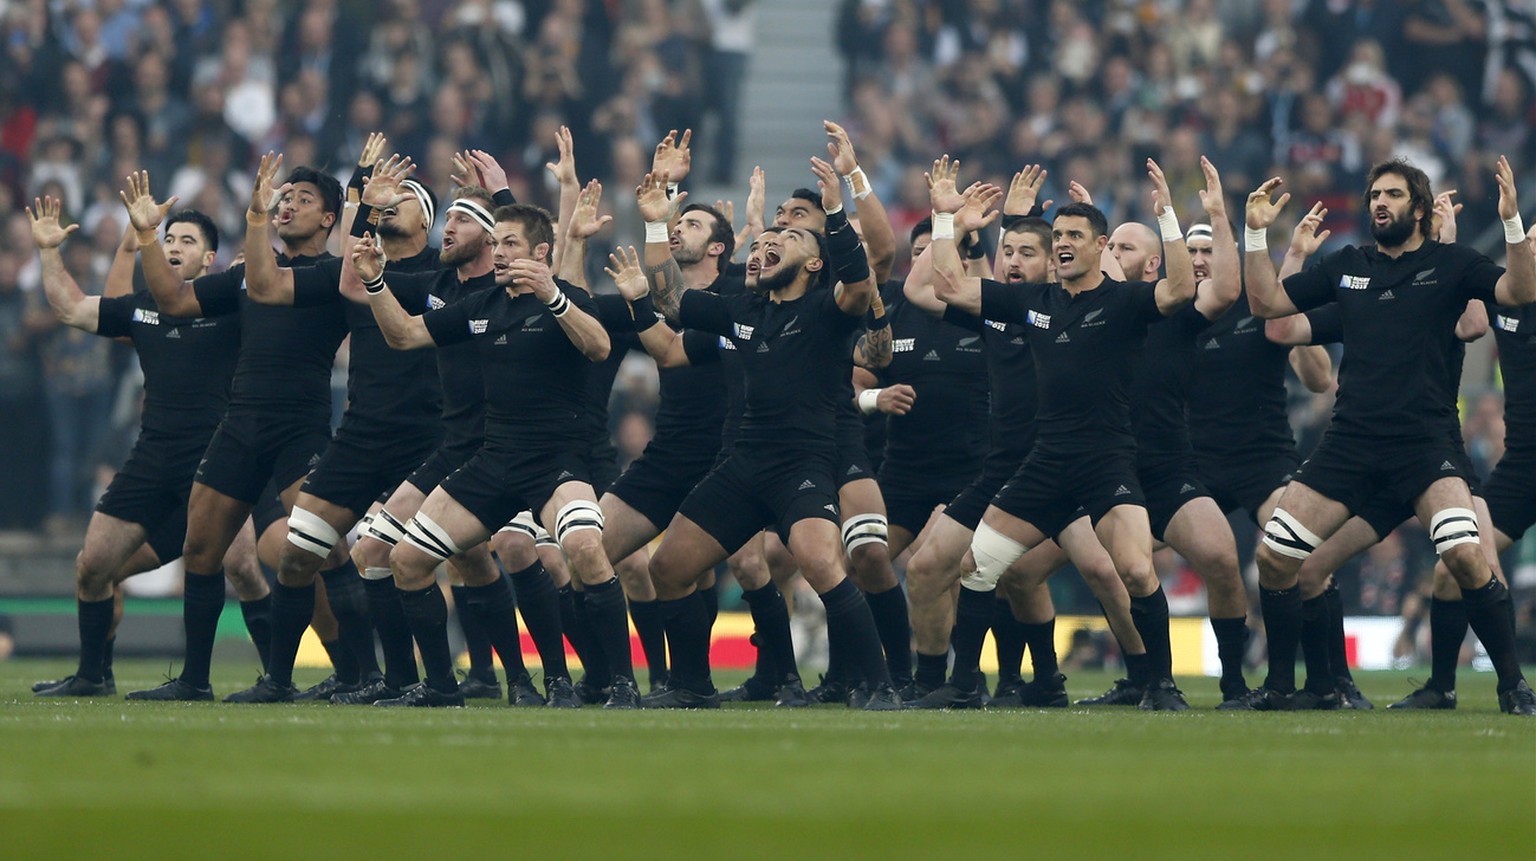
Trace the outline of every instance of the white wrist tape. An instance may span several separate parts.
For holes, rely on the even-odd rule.
[[[645,223],[645,239],[647,243],[668,243],[670,239],[667,221],[648,222]]]
[[[879,388],[870,388],[865,390],[860,393],[857,399],[858,406],[862,413],[868,415],[873,414],[878,411],[878,398],[883,389]]]
[[[1525,242],[1527,238],[1521,216],[1517,213],[1514,217],[1502,221],[1504,228],[1506,245],[1519,245]]]
[[[680,188],[678,183],[669,181],[666,185],[666,193],[669,200],[675,199],[678,195]]]
[[[851,194],[855,200],[861,200],[872,192],[872,188],[864,172],[861,167],[855,167],[853,171],[843,177],[849,188]]]
[[[932,225],[931,240],[951,240],[955,239],[954,222],[954,214],[934,212],[932,216]]]
[[[830,209],[825,210],[825,214],[828,216],[843,212],[844,208],[840,203],[837,207]]]
[[[1247,251],[1263,251],[1267,250],[1267,230],[1262,228],[1257,229],[1246,226],[1244,234],[1244,246]]]
[[[1161,214],[1157,215],[1157,220],[1162,240],[1166,242],[1178,241],[1183,239],[1183,234],[1176,214],[1171,206],[1165,206]]]

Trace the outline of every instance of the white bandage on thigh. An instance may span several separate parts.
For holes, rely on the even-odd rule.
[[[578,499],[567,504],[558,511],[556,519],[556,537],[562,546],[572,532],[583,529],[592,529],[601,532],[605,523],[605,518],[597,503],[591,501]]]
[[[389,579],[392,575],[392,570],[388,567],[364,567],[361,573],[364,580],[382,580]]]
[[[851,553],[858,547],[873,543],[888,545],[888,520],[885,515],[872,513],[854,516],[843,524],[841,532],[846,552]]]
[[[386,510],[380,510],[369,521],[367,530],[364,534],[389,545],[394,546],[405,537],[405,525]]]
[[[960,585],[974,591],[988,591],[994,589],[1000,578],[1010,565],[1026,552],[1027,547],[982,522],[977,527],[971,543],[971,552],[977,567],[976,571],[963,574]]]
[[[368,512],[363,515],[354,527],[356,535],[360,537],[369,534],[369,529],[375,514],[374,512]]]
[[[405,540],[423,552],[440,560],[459,554],[462,550],[449,536],[446,530],[422,513],[418,513],[405,525]]]
[[[288,541],[300,549],[323,558],[327,557],[341,538],[340,534],[320,517],[301,508],[295,507],[288,518]]]
[[[1434,544],[1437,554],[1442,555],[1450,548],[1462,544],[1480,544],[1480,535],[1475,512],[1466,508],[1448,508],[1435,513],[1431,519],[1430,536]]]
[[[1314,552],[1321,543],[1321,539],[1305,527],[1295,518],[1287,512],[1277,507],[1264,528],[1263,544],[1278,554],[1294,559],[1305,560]]]
[[[498,532],[519,532],[527,535],[534,540],[536,546],[551,546],[555,544],[553,537],[541,526],[537,523],[531,511],[525,510],[516,515],[509,523],[499,529]]]

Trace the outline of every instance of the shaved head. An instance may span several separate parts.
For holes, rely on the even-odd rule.
[[[1138,222],[1127,222],[1117,227],[1111,235],[1108,248],[1120,264],[1128,281],[1157,281],[1162,261],[1162,244],[1158,235],[1146,225]]]

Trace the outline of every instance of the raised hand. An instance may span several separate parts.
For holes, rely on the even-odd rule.
[[[1511,166],[1506,156],[1501,155],[1496,164],[1496,172],[1495,176],[1499,189],[1498,213],[1501,220],[1508,220],[1518,217],[1520,213],[1518,205],[1514,174]]]
[[[715,209],[723,215],[727,224],[734,224],[734,202],[729,200],[719,200],[718,198],[715,202]]]
[[[368,137],[358,159],[358,166],[362,168],[370,168],[377,164],[382,157],[387,143],[386,135],[379,132],[371,132]]]
[[[765,174],[760,166],[755,166],[749,180],[749,192],[746,202],[746,216],[748,224],[755,224],[760,226],[764,224],[766,204],[766,181]]]
[[[281,197],[292,185],[286,183],[279,188],[274,189],[273,182],[282,164],[283,154],[270,151],[262,156],[255,175],[247,216],[252,223],[266,223]]]
[[[1199,191],[1199,196],[1205,211],[1213,223],[1218,219],[1223,220],[1227,218],[1225,197],[1223,191],[1219,173],[1214,165],[1209,159],[1202,155],[1200,165],[1206,181],[1206,188]]]
[[[843,204],[841,181],[832,164],[817,157],[811,157],[812,172],[818,177],[818,187],[821,192],[821,200],[823,209],[829,212],[842,208]]]
[[[513,260],[507,267],[514,283],[519,286],[531,288],[536,298],[546,303],[553,299],[559,291],[556,285],[551,271],[547,263],[529,258]]]
[[[1076,180],[1069,181],[1068,192],[1069,196],[1073,202],[1082,204],[1093,205],[1093,200],[1088,190],[1081,183]]]
[[[1457,216],[1463,207],[1462,203],[1452,203],[1452,196],[1458,192],[1454,189],[1438,193],[1434,198],[1432,214],[1432,234],[1439,242],[1447,244],[1454,242],[1458,236]]]
[[[1273,177],[1263,183],[1248,196],[1245,208],[1245,221],[1248,228],[1256,230],[1270,228],[1276,220],[1278,215],[1290,198],[1290,194],[1286,192],[1273,202],[1269,199],[1274,191],[1284,184],[1280,177]]]
[[[1320,203],[1315,203],[1293,230],[1290,252],[1303,258],[1309,257],[1318,250],[1331,234],[1331,230],[1320,230],[1329,211]]]
[[[1172,199],[1166,179],[1162,170],[1155,160],[1148,158],[1146,163],[1149,177],[1153,182],[1152,211],[1154,216],[1161,216],[1165,209],[1171,207]]]
[[[572,212],[568,232],[573,238],[585,240],[599,232],[613,220],[609,215],[599,216],[602,188],[601,183],[593,178],[579,193],[575,207]]]
[[[691,129],[685,129],[679,139],[676,129],[670,131],[656,147],[654,152],[651,170],[651,174],[664,173],[669,177],[668,182],[679,183],[686,178],[691,168]]]
[[[25,210],[30,220],[33,239],[39,249],[50,249],[59,247],[69,235],[79,229],[78,222],[61,228],[59,220],[61,209],[61,201],[50,196],[46,196],[41,199],[34,199],[34,206]]]
[[[452,157],[455,171],[450,174],[450,179],[456,187],[484,187],[484,183],[477,168],[473,162],[468,150],[460,152],[455,152]]]
[[[618,248],[609,255],[609,266],[604,268],[605,273],[613,280],[621,296],[628,301],[635,302],[649,293],[649,286],[636,249],[632,246]]]
[[[155,201],[150,190],[150,181],[148,171],[137,171],[126,177],[124,189],[120,190],[120,197],[127,208],[129,219],[136,231],[141,233],[155,230],[178,201],[180,197],[173,197],[162,204]]]
[[[569,128],[562,124],[556,134],[556,141],[558,153],[558,159],[554,162],[547,162],[545,167],[561,187],[576,186],[580,184],[575,165],[573,139]]]
[[[955,226],[957,235],[974,233],[990,225],[1000,217],[1002,212],[994,208],[999,200],[1003,198],[1003,191],[997,186],[980,182],[971,184],[962,195],[964,203],[961,209],[956,213]]]
[[[1030,164],[1012,177],[1002,210],[1005,214],[1022,216],[1030,214],[1034,210],[1040,191],[1049,172],[1037,164]],[[1047,209],[1053,204],[1054,200],[1047,200],[1040,208]]]
[[[481,183],[486,189],[494,192],[509,188],[509,184],[506,173],[497,160],[488,152],[476,149],[468,151],[468,155],[478,172]]]
[[[951,161],[947,154],[934,161],[932,169],[926,176],[929,184],[931,205],[936,213],[958,213],[966,202],[957,187],[957,180],[960,164],[958,160]]]
[[[835,169],[840,176],[846,176],[852,173],[858,166],[856,154],[848,134],[844,128],[829,120],[824,120],[824,128],[830,140],[827,145],[829,156]]]
[[[378,244],[371,232],[366,232],[354,245],[351,252],[351,257],[354,269],[361,280],[366,281],[374,280],[382,275],[386,260],[382,245]]]
[[[652,173],[645,175],[636,189],[637,206],[645,222],[659,222],[668,221],[673,203],[667,198],[668,173]]]
[[[414,171],[415,166],[410,158],[396,153],[377,166],[365,183],[361,198],[363,203],[375,209],[386,209],[395,207],[412,196],[403,190],[400,183]]]

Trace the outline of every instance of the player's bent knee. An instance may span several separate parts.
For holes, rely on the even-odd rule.
[[[1468,547],[1472,549],[1465,551],[1457,551],[1457,555],[1476,554],[1480,538],[1475,511],[1465,508],[1455,507],[1441,510],[1431,517],[1430,536],[1438,555],[1447,560],[1447,564],[1453,564],[1449,556],[1453,548]]]
[[[329,556],[333,548],[341,539],[339,532],[322,518],[315,514],[302,508],[294,507],[288,518],[288,543],[303,551],[322,558]]]
[[[1321,539],[1305,527],[1293,516],[1278,506],[1265,526],[1262,547],[1275,555],[1296,561],[1298,565],[1312,554],[1321,543]]]
[[[446,530],[425,514],[419,512],[406,524],[404,532],[405,542],[397,545],[396,550],[391,557],[393,561],[397,559],[409,559],[411,554],[401,554],[400,549],[409,546],[435,560],[434,565],[464,551],[451,537]]]
[[[557,512],[555,538],[561,546],[569,549],[568,539],[577,533],[589,531],[595,532],[599,543],[606,519],[597,503],[589,500],[577,499],[566,504]]]
[[[974,571],[967,567],[961,577],[962,587],[978,591],[987,591],[995,588],[1000,578],[1015,561],[1029,549],[1023,544],[1010,538],[983,521],[978,525],[972,540],[970,554],[974,562]]]

